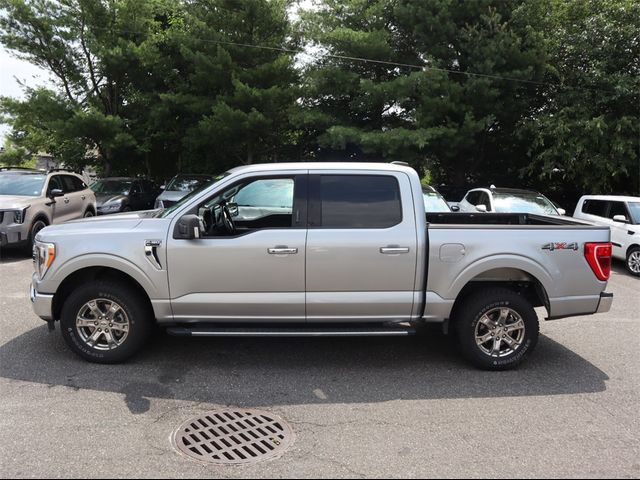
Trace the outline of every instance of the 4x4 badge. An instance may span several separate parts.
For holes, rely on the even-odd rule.
[[[557,243],[550,243],[546,244],[541,248],[543,249],[552,251],[557,250],[572,250],[577,251],[579,248],[578,243],[572,243],[561,242]]]

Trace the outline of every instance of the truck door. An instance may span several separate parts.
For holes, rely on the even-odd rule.
[[[211,194],[188,213],[198,213],[205,226],[204,237],[196,240],[173,239],[176,217],[169,232],[167,254],[171,303],[175,320],[199,322],[304,322],[305,316],[306,170],[305,174],[280,172],[276,175],[244,178]],[[231,217],[235,231],[225,226],[224,214]]]
[[[411,318],[414,297],[414,288],[416,275],[417,239],[410,180],[403,172],[348,172],[341,171],[322,171],[309,177],[309,225],[306,260],[307,322],[373,321],[402,320]]]

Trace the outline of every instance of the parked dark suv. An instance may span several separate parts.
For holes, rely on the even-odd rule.
[[[90,186],[95,193],[97,202],[97,211],[99,215],[131,211],[152,209],[154,201],[160,191],[159,187],[153,182],[145,179],[126,177],[102,178]]]

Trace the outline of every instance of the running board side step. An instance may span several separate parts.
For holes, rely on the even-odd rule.
[[[406,336],[416,334],[416,330],[411,327],[396,327],[380,326],[382,327],[352,328],[325,328],[323,329],[315,327],[303,328],[232,328],[210,327],[173,327],[167,328],[167,332],[173,336],[210,337],[371,337]]]

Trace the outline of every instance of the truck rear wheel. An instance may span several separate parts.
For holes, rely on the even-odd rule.
[[[123,362],[139,351],[151,333],[152,317],[148,306],[136,291],[120,284],[108,281],[96,281],[80,287],[68,297],[62,309],[61,318],[61,327],[63,338],[72,350],[81,357],[91,362],[107,364]]]
[[[525,298],[513,291],[506,289],[494,288],[477,292],[465,299],[463,304],[457,311],[455,321],[459,344],[464,357],[477,367],[486,370],[505,370],[517,367],[535,348],[539,335],[539,321],[533,307]]]

